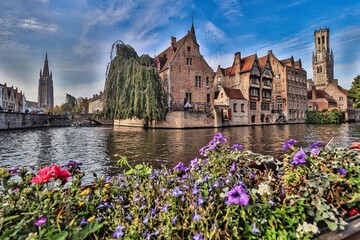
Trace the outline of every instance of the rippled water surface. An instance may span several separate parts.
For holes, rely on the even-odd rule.
[[[113,127],[49,128],[5,131],[0,131],[0,166],[13,167],[26,165],[41,166],[53,163],[63,164],[71,160],[83,162],[83,169],[87,174],[88,179],[93,171],[100,175],[106,174],[114,175],[120,171],[120,167],[116,163],[118,159],[115,154],[126,156],[131,164],[146,162],[158,169],[162,164],[172,168],[179,160],[187,163],[198,155],[198,150],[207,144],[217,132],[221,131],[228,139],[228,144],[241,143],[246,149],[265,154],[273,155],[280,158],[282,154],[281,148],[284,141],[292,138],[298,140],[300,146],[306,146],[318,140],[326,142],[335,137],[338,146],[345,147],[350,145],[354,141],[360,141],[360,122],[338,125],[308,125],[304,124],[253,126],[216,129],[195,129],[181,130],[147,129],[123,127]]]

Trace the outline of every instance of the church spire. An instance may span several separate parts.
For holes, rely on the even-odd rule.
[[[194,19],[192,14],[192,24],[190,32],[193,36],[196,43],[196,37],[194,25]]]
[[[43,75],[45,77],[49,77],[49,68],[48,63],[47,52],[45,58],[44,62]]]

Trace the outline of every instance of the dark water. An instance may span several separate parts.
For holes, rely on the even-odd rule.
[[[298,140],[300,146],[307,146],[318,140],[326,142],[335,137],[338,146],[345,147],[350,145],[354,141],[360,141],[360,122],[338,125],[308,125],[304,124],[253,126],[216,129],[201,129],[173,130],[153,129],[147,130],[139,128],[117,127],[50,128],[6,131],[0,131],[0,167],[14,167],[28,165],[39,166],[48,165],[52,163],[63,164],[71,160],[82,162],[88,179],[93,171],[100,175],[114,175],[119,172],[120,168],[117,164],[118,157],[114,157],[115,154],[126,156],[131,164],[146,162],[158,169],[162,165],[173,167],[179,160],[188,163],[198,155],[198,150],[207,144],[217,132],[221,131],[228,139],[228,144],[241,143],[245,148],[256,152],[275,156],[281,159],[282,153],[281,148],[284,141],[292,138]]]

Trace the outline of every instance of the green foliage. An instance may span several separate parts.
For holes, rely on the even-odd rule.
[[[199,233],[206,239],[312,239],[318,232],[317,226],[326,225],[332,231],[344,229],[345,220],[349,215],[349,210],[360,206],[360,153],[346,149],[336,149],[328,152],[316,146],[320,152],[313,153],[310,149],[303,149],[306,161],[294,167],[293,162],[300,151],[298,147],[292,146],[281,162],[271,157],[253,153],[249,151],[224,147],[212,140],[202,153],[203,157],[194,159],[188,167],[180,164],[171,170],[164,168],[158,170],[145,165],[130,166],[126,157],[119,157],[118,163],[129,168],[114,177],[103,177],[95,178],[91,186],[80,186],[79,182],[84,174],[76,167],[69,169],[72,175],[71,182],[64,187],[57,180],[44,183],[30,184],[29,180],[35,175],[31,170],[23,169],[15,175],[5,168],[0,169],[0,239],[112,239],[116,231],[125,239],[191,239]],[[249,197],[248,204],[229,204],[229,193],[235,186],[241,186]],[[47,217],[47,222],[38,227],[33,224],[41,217]],[[347,170],[340,174],[340,169]]]
[[[167,111],[167,96],[161,84],[160,78],[154,65],[154,61],[150,56],[146,55],[138,56],[134,49],[130,46],[121,42],[113,45],[112,52],[116,47],[116,56],[112,58],[108,66],[107,76],[105,86],[105,107],[103,113],[103,117],[110,119],[128,119],[133,118],[142,119],[146,121],[157,120],[161,120],[165,119]]]
[[[311,124],[338,124],[342,122],[341,113],[340,111],[336,109],[332,109],[331,111],[328,111],[328,109],[323,109],[322,111],[314,110],[310,110],[306,111],[306,117],[305,122]]]
[[[356,76],[358,77],[355,77],[351,87],[348,93],[350,98],[352,99],[354,103],[354,107],[360,109],[360,75]]]

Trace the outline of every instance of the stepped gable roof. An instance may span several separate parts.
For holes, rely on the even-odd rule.
[[[291,57],[286,59],[281,60],[279,61],[285,65],[291,64],[289,65],[293,66],[294,64],[294,59],[292,55]]]
[[[327,93],[323,90],[315,90],[316,92],[316,97],[317,99],[320,98],[326,99],[329,103],[337,104],[337,102]],[[312,98],[312,91],[309,91],[307,92],[308,96],[307,96],[310,101]]]
[[[250,71],[254,63],[256,56],[256,54],[252,54],[254,55],[251,55],[241,59],[241,68],[240,72],[245,72]]]
[[[228,97],[232,99],[240,99],[245,100],[245,98],[242,93],[240,89],[235,89],[223,87],[224,90]]]
[[[188,34],[184,36],[184,37],[177,41],[171,46],[169,47],[158,55],[157,57],[160,60],[166,61],[162,68],[161,70],[160,68],[160,72],[168,68],[168,65],[174,58],[179,51],[180,48],[183,44],[185,40],[190,34],[189,32]],[[173,51],[174,50],[176,51]]]

